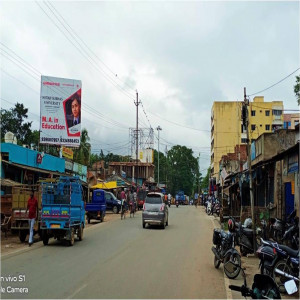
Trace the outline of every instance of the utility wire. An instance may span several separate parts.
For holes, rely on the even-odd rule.
[[[292,75],[297,72],[300,68],[297,68],[297,69],[282,79],[274,84],[258,92],[251,94],[246,97],[248,97],[258,94],[267,90],[271,88],[280,83]]]

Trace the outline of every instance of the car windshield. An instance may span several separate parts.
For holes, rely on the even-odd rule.
[[[148,195],[145,200],[145,203],[152,204],[161,204],[162,202],[162,200],[160,196],[158,195]]]

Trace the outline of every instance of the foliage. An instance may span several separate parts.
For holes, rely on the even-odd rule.
[[[201,183],[201,187],[202,191],[204,189],[208,189],[209,185],[209,178],[211,170],[210,167],[209,167],[207,171],[207,173],[205,177],[203,179]]]
[[[74,150],[74,161],[83,165],[89,165],[90,159],[90,155],[91,145],[89,142],[90,139],[88,133],[87,129],[84,128],[81,133],[80,146],[78,149]]]
[[[174,194],[179,190],[183,190],[186,195],[191,195],[196,183],[196,179],[199,175],[199,171],[197,158],[194,157],[192,149],[190,149],[184,146],[176,145],[168,152],[168,163],[169,169],[168,167],[169,174],[168,172],[169,182],[169,188],[172,194]]]
[[[300,76],[296,76],[296,83],[294,87],[294,92],[297,98],[298,105],[300,105]]]
[[[31,139],[31,126],[32,122],[24,122],[28,117],[27,112],[28,114],[28,110],[23,104],[17,103],[14,108],[12,108],[9,110],[1,109],[1,126],[0,124],[2,140],[4,136],[8,131],[14,133],[20,145],[25,144],[29,144],[32,142]]]

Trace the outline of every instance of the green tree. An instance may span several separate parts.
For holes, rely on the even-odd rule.
[[[296,83],[294,87],[294,92],[297,98],[298,105],[300,105],[300,76],[296,76]]]
[[[1,109],[1,126],[0,124],[2,139],[5,134],[9,131],[14,133],[18,141],[18,144],[29,144],[32,142],[31,139],[32,134],[31,130],[31,126],[32,122],[24,122],[28,117],[27,112],[28,114],[28,110],[23,104],[17,103],[14,108],[12,108],[9,110]]]
[[[175,194],[179,190],[183,190],[186,195],[191,195],[194,189],[197,182],[196,178],[199,176],[199,171],[197,158],[194,157],[192,149],[186,148],[188,147],[176,145],[168,152],[168,157],[169,171],[168,175],[170,179],[170,189],[172,194]]]
[[[74,161],[81,164],[88,166],[90,161],[90,153],[91,145],[89,142],[90,139],[88,133],[87,129],[84,128],[81,133],[80,146],[79,148],[74,151]]]
[[[209,167],[207,171],[207,173],[205,177],[203,179],[201,183],[201,188],[202,190],[207,189],[208,189],[209,185],[209,178],[211,170],[210,167]]]

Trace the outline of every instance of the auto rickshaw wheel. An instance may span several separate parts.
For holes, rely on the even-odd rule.
[[[70,234],[69,246],[73,246],[75,241],[74,230],[74,228],[72,228]]]

